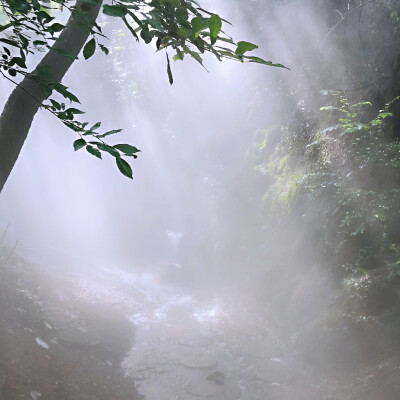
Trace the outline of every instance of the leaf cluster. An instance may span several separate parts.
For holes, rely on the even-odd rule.
[[[102,134],[97,133],[98,123],[87,129],[89,122],[79,122],[76,117],[84,112],[76,107],[68,107],[56,98],[60,95],[72,103],[79,103],[78,97],[60,82],[53,81],[53,72],[50,66],[40,67],[30,74],[27,66],[28,56],[39,52],[52,51],[62,57],[77,59],[61,46],[53,46],[66,26],[58,21],[57,14],[66,8],[75,17],[81,29],[88,31],[89,38],[82,51],[83,58],[86,60],[92,57],[99,48],[106,56],[110,51],[102,41],[106,39],[99,25],[89,19],[87,11],[101,0],[81,0],[75,3],[70,0],[0,0],[0,63],[0,75],[18,85],[18,76],[33,80],[38,84],[49,101],[39,104],[58,118],[61,122],[80,136],[74,143],[75,150],[85,147],[89,153],[99,158],[105,152],[115,157],[118,168],[126,176],[132,179],[132,169],[123,157],[136,158],[138,150],[135,146],[123,145],[110,146],[103,140],[106,136],[119,132],[119,128]],[[146,44],[154,43],[158,51],[170,49],[174,50],[173,61],[179,61],[188,55],[203,66],[203,54],[208,52],[214,55],[220,61],[225,58],[242,62],[249,62],[284,68],[284,66],[247,54],[258,47],[254,44],[244,41],[235,42],[222,29],[223,23],[230,24],[217,14],[206,11],[195,0],[118,0],[102,6],[103,15],[120,19],[137,41],[142,41]],[[173,84],[173,75],[169,56],[166,54],[168,80]],[[88,142],[87,137],[92,137]]]
[[[183,60],[187,54],[203,66],[203,54],[208,52],[212,54],[220,61],[225,58],[242,62],[252,62],[276,67],[287,68],[282,65],[267,61],[259,57],[246,55],[258,47],[254,44],[244,41],[234,42],[232,38],[225,33],[222,28],[223,23],[229,24],[229,22],[223,19],[217,14],[211,13],[204,9],[194,0],[154,0],[148,1],[126,0],[120,0],[111,5],[103,5],[103,13],[110,16],[121,18],[124,23],[137,41],[141,40],[148,44],[153,41],[158,51],[170,48],[175,52],[172,60],[176,61]],[[171,67],[167,57],[167,69],[169,81],[173,83]]]

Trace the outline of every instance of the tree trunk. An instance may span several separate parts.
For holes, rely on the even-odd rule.
[[[35,82],[28,77],[23,79],[20,85],[15,88],[9,97],[0,118],[0,193],[8,178],[17,159],[30,128],[34,117],[38,110],[41,104],[47,97]],[[77,0],[76,6],[78,10],[86,11],[84,15],[78,15],[72,14],[69,19],[65,28],[55,42],[52,48],[63,49],[75,56],[79,54],[89,36],[99,12],[102,1],[98,0],[96,6],[90,5],[82,0]],[[50,66],[52,70],[52,82],[60,82],[73,63],[74,59],[61,56],[54,51],[50,50],[44,57],[33,72],[34,73],[39,67]],[[84,21],[84,27],[81,25]]]

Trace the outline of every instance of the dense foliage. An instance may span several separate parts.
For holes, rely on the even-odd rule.
[[[325,46],[340,58],[337,68],[341,74],[335,75],[327,64],[318,65],[311,56],[303,70],[312,73],[313,85],[298,80],[293,113],[278,128],[266,126],[257,131],[254,147],[248,154],[254,181],[263,187],[260,197],[263,233],[268,255],[272,256],[279,243],[285,243],[285,255],[274,258],[281,264],[280,278],[296,291],[303,276],[317,280],[316,265],[329,275],[334,283],[332,287],[325,287],[326,295],[315,295],[314,302],[327,301],[330,308],[313,322],[313,331],[307,331],[304,341],[315,347],[314,354],[321,353],[332,345],[332,352],[347,360],[338,365],[352,365],[356,346],[370,353],[366,359],[378,365],[381,360],[396,356],[394,349],[399,349],[398,334],[400,330],[399,295],[400,273],[400,187],[399,94],[399,6],[397,1],[349,2],[337,2],[331,14],[325,5],[317,5],[330,17],[337,15],[336,23],[328,20],[327,36],[322,39]],[[298,310],[286,293],[278,293],[277,298],[287,309],[291,318],[299,318]],[[270,280],[274,277],[266,270],[265,278]],[[320,349],[315,341],[324,342]],[[358,344],[349,345],[355,337]],[[372,342],[379,335],[379,342]],[[324,360],[325,366],[331,361]],[[344,343],[350,347],[345,350]]]

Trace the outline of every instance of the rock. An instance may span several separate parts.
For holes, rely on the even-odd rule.
[[[210,381],[212,381],[218,384],[223,384],[225,379],[225,376],[221,371],[217,370],[215,371],[209,375],[208,375],[206,379]]]

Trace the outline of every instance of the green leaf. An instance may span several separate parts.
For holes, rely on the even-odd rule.
[[[55,109],[60,110],[61,110],[61,105],[59,103],[52,99],[49,99]]]
[[[154,36],[154,31],[149,32],[147,25],[145,29],[144,27],[141,31],[140,35],[146,44],[149,44],[152,40]]]
[[[197,52],[191,51],[190,50],[190,55],[197,61],[202,65],[203,61],[201,57]]]
[[[169,82],[172,86],[173,82],[173,77],[171,69],[170,64],[168,53],[166,53],[167,61],[167,72],[169,80]]]
[[[180,0],[163,0],[161,1],[169,3],[175,6],[179,6],[180,4]]]
[[[86,148],[87,151],[91,154],[100,159],[102,158],[101,153],[99,150],[90,145],[87,145]]]
[[[380,113],[379,116],[382,119],[384,119],[388,117],[392,117],[394,115],[390,112],[382,112],[384,113]]]
[[[107,55],[109,54],[109,49],[105,46],[101,44],[99,44],[100,49]]]
[[[37,46],[40,45],[47,45],[47,42],[39,40],[35,40],[34,42],[33,40],[33,45]]]
[[[135,31],[130,25],[125,17],[122,18],[124,23],[129,30],[135,38],[138,42],[139,40],[139,38],[136,32]]]
[[[94,131],[100,127],[101,126],[101,122],[98,122],[94,124],[89,130],[90,131]]]
[[[222,23],[221,19],[218,14],[213,14],[208,20],[208,25],[210,30],[211,40],[211,44],[215,43],[218,37],[219,32],[221,31]]]
[[[198,49],[202,55],[205,51],[205,46],[207,46],[207,43],[200,37],[199,37],[193,41],[193,43]]]
[[[125,17],[128,11],[126,7],[118,5],[104,5],[103,8],[103,13],[106,15],[117,17]]]
[[[67,90],[67,87],[59,83],[53,83],[50,85],[50,88],[52,88],[61,94],[66,98],[73,102],[75,102],[80,103],[77,97]]]
[[[4,38],[0,38],[0,41],[12,46],[17,47],[19,47],[20,49],[21,45],[19,43],[14,40],[12,40]]]
[[[191,20],[192,30],[193,35],[196,39],[198,37],[200,32],[204,29],[205,25],[204,18],[202,17],[196,17]]]
[[[35,10],[39,11],[41,7],[40,2],[39,4],[38,0],[32,0],[32,4]]]
[[[267,66],[282,68],[290,70],[289,68],[283,65],[278,63],[274,63],[270,61],[266,61],[263,59],[259,57],[251,56],[244,56],[245,59],[249,60],[249,62],[260,63],[258,64],[269,65]]]
[[[120,153],[113,147],[108,145],[104,143],[99,142],[95,145],[99,148],[97,149],[108,152],[110,154],[115,157],[120,157]]]
[[[177,17],[180,19],[180,23],[183,23],[188,20],[189,16],[188,12],[186,7],[182,7],[182,6],[177,8],[176,13]]]
[[[86,141],[83,139],[81,138],[74,141],[73,146],[75,151],[76,151],[80,149],[86,145]]]
[[[241,58],[236,54],[230,51],[220,51],[217,53],[221,56],[229,58],[232,58],[236,60],[240,60]]]
[[[249,42],[243,41],[239,41],[236,49],[235,52],[238,55],[242,55],[246,52],[251,51],[259,47]]]
[[[192,29],[189,29],[183,26],[180,26],[178,29],[178,34],[181,38],[185,39],[190,37],[192,34]]]
[[[7,29],[12,26],[16,24],[15,22],[12,22],[4,25],[0,25],[0,32]]]
[[[9,65],[11,66],[15,64],[14,63],[18,65],[21,68],[25,69],[27,68],[25,62],[22,58],[18,57],[13,57],[11,60]]]
[[[93,38],[88,42],[85,44],[83,51],[83,55],[86,60],[91,57],[94,53],[96,48],[96,42],[94,38]]]
[[[74,108],[69,108],[65,110],[66,113],[75,114],[83,114],[86,113],[78,109]]]
[[[46,9],[42,8],[41,11],[36,14],[39,22],[42,24],[47,24],[51,22],[54,18],[50,16],[48,11]]]
[[[65,26],[59,23],[55,23],[53,24],[49,27],[52,31],[57,32],[58,32],[62,31],[65,27]]]
[[[98,138],[103,138],[110,135],[117,133],[122,131],[122,129],[115,129],[117,130],[113,130],[103,133],[105,134],[97,135]]]
[[[132,169],[128,163],[123,159],[121,157],[117,157],[116,160],[116,161],[118,168],[123,175],[131,179],[133,179],[133,174]]]
[[[140,150],[133,146],[128,144],[116,144],[118,145],[114,145],[113,147],[127,155],[131,155],[135,153],[140,152]]]
[[[189,54],[204,67],[203,65],[203,61],[201,57],[198,53],[191,50],[190,49],[190,48],[185,45],[182,45],[182,49],[183,49],[185,53]]]
[[[158,19],[148,19],[145,21],[155,29],[161,32],[165,32],[165,31],[161,23]]]
[[[173,60],[176,61],[185,59],[184,58],[184,54],[181,50],[177,49],[175,50],[177,50],[177,54],[173,56]]]

